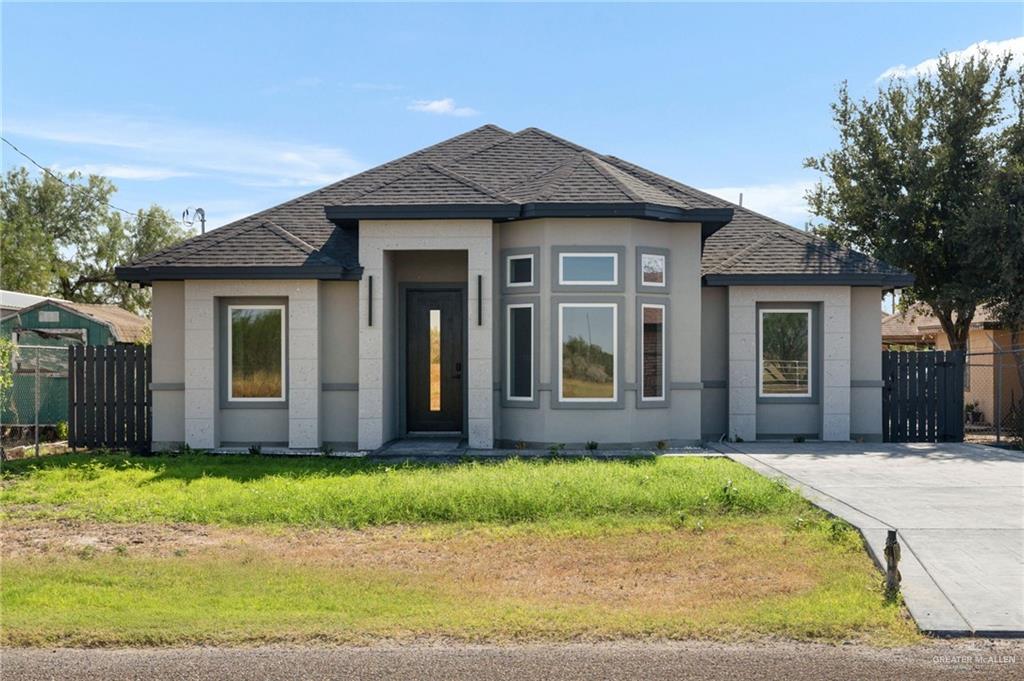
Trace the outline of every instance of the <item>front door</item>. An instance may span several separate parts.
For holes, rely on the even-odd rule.
[[[407,290],[406,304],[406,430],[410,432],[461,432],[463,423],[463,342],[464,334],[463,295],[460,290]]]

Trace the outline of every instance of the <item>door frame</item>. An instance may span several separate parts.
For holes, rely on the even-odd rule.
[[[398,388],[396,392],[396,403],[394,407],[397,413],[398,437],[409,437],[407,425],[407,327],[407,300],[409,292],[420,291],[451,291],[459,293],[462,311],[462,324],[460,330],[462,338],[462,362],[464,367],[462,385],[462,429],[457,433],[465,438],[468,432],[468,378],[469,374],[468,353],[468,290],[467,281],[459,282],[403,282],[398,285],[398,300],[397,313],[398,343],[395,351],[398,370]],[[452,434],[442,431],[436,436],[443,436]],[[430,434],[423,437],[434,436]]]

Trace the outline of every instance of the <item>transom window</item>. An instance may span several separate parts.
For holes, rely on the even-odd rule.
[[[666,257],[662,254],[643,253],[641,256],[641,269],[642,285],[647,286],[664,287],[666,284],[665,269],[666,271]]]
[[[759,396],[764,397],[809,397],[811,392],[812,367],[811,363],[812,351],[811,315],[810,309],[760,309],[759,352],[760,357]]]
[[[528,287],[534,285],[534,258],[533,254],[518,255],[508,256],[506,261],[507,281],[506,283],[509,288],[520,287]]]
[[[641,399],[645,401],[660,401],[665,399],[665,306],[658,304],[642,304],[642,329],[641,333],[642,353]]]
[[[285,385],[285,307],[281,305],[229,305],[228,310],[228,399],[232,401],[283,401]]]
[[[613,303],[559,303],[559,400],[566,402],[615,402],[617,394],[618,360],[617,335],[617,305]]]
[[[618,285],[618,253],[575,253],[567,252],[559,254],[559,283],[565,285]]]
[[[532,303],[511,305],[507,306],[506,331],[506,351],[507,399],[511,401],[529,401],[533,400],[534,354],[533,346],[534,332],[534,307]]]

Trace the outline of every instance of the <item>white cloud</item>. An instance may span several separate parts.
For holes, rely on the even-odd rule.
[[[739,203],[739,195],[743,193],[743,206],[750,209],[794,226],[803,227],[810,214],[804,197],[807,191],[815,184],[811,180],[796,180],[785,183],[774,183],[755,185],[709,188],[703,191],[735,203]]]
[[[469,107],[458,107],[453,98],[445,98],[437,100],[417,100],[408,106],[409,110],[434,114],[439,115],[447,115],[461,117],[473,116],[478,114],[479,112]]]
[[[174,169],[174,174],[208,175],[239,184],[254,186],[318,186],[339,180],[363,168],[348,152],[341,148],[295,142],[240,133],[232,130],[196,127],[172,121],[101,115],[76,115],[46,119],[19,120],[9,117],[4,123],[4,131],[31,138],[102,149],[118,157],[108,167],[146,175],[141,169]],[[157,177],[134,177],[133,179],[161,179]]]
[[[999,41],[990,41],[984,40],[973,44],[962,50],[949,52],[948,56],[958,64],[971,58],[980,56],[982,51],[987,51],[990,56],[998,56],[1008,53],[1012,55],[1012,67],[1016,68],[1024,64],[1024,36]],[[914,66],[899,65],[891,67],[878,76],[877,81],[883,81],[892,78],[930,77],[938,72],[939,58],[932,58],[921,62]]]
[[[156,181],[179,177],[187,177],[195,174],[190,172],[159,167],[117,164],[52,164],[52,170],[63,172],[76,171],[84,175],[99,175],[109,178],[146,181]]]

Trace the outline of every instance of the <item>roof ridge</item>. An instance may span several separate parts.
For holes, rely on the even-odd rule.
[[[423,165],[441,173],[452,179],[505,203],[512,203],[511,199],[502,195],[500,192],[491,189],[460,174],[455,171],[436,163],[425,163]]]
[[[594,154],[595,152],[587,148],[560,137],[540,128],[530,126],[514,134],[519,135],[534,132],[550,140],[572,149],[576,151]]]
[[[603,162],[593,154],[589,152],[583,152],[581,155],[587,162],[592,167],[603,176],[614,184],[626,197],[635,202],[640,203],[645,203],[644,199],[621,181],[621,179],[612,174]]]
[[[735,252],[730,256],[721,262],[715,267],[705,274],[726,273],[728,266],[737,261],[743,256],[759,247],[765,242],[771,238],[772,233],[765,233],[755,240],[746,246]]]

